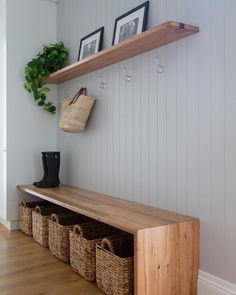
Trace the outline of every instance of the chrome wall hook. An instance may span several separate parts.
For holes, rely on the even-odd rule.
[[[127,67],[125,66],[123,70],[124,72],[124,81],[127,83],[131,82],[132,78],[132,75],[127,72]]]
[[[104,80],[103,79],[101,75],[99,75],[98,80],[98,87],[101,89],[106,89],[107,85],[106,81]]]
[[[68,94],[63,87],[62,92],[62,98],[64,99],[68,98]]]
[[[161,73],[159,74],[164,73],[164,66],[163,66],[159,63],[159,59],[157,55],[156,58],[157,59],[155,59],[157,67],[157,73]]]
[[[79,81],[79,89],[82,88],[86,88],[86,84],[85,86],[86,83],[83,81]]]

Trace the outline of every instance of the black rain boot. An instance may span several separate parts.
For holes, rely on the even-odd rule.
[[[46,152],[42,152],[42,159],[43,167],[44,175],[41,181],[36,182],[32,183],[36,186],[41,182],[45,181],[47,179],[48,175],[47,161],[46,156]]]
[[[47,167],[48,171],[48,175],[47,179],[36,184],[37,187],[46,188],[55,187],[59,186],[60,182],[59,178],[60,160],[60,152],[47,152],[46,155]]]

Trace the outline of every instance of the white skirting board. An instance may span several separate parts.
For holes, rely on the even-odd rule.
[[[14,221],[7,221],[1,218],[0,219],[0,224],[1,224],[7,228],[7,229],[11,231],[12,230],[18,230],[19,228],[19,224],[18,220]]]
[[[199,271],[198,282],[198,295],[236,295],[236,285],[233,284],[214,276],[202,271]]]

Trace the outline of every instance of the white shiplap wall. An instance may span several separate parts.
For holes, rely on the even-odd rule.
[[[18,218],[18,210],[19,200],[24,196],[17,190],[16,185],[22,183],[32,183],[36,179],[40,179],[41,173],[41,158],[40,154],[42,150],[56,149],[57,143],[57,136],[55,132],[57,124],[56,119],[46,112],[42,111],[32,99],[32,95],[27,93],[24,88],[24,67],[29,60],[38,53],[43,44],[47,44],[56,40],[56,34],[57,8],[55,3],[38,0],[23,0],[19,1],[11,0],[6,0],[6,7],[6,76],[6,140],[7,150],[5,154],[6,160],[6,220],[11,221],[10,227],[15,226],[14,223]],[[49,97],[55,97],[55,87],[53,87]],[[35,12],[39,13],[35,22]],[[0,198],[4,196],[1,193]]]
[[[236,223],[236,93],[235,67],[236,40],[235,36],[236,20],[236,0],[150,0],[149,27],[153,26],[167,20],[176,20],[200,26],[200,33],[164,47],[144,54],[60,85],[58,95],[62,96],[63,88],[71,97],[78,88],[80,82],[86,85],[90,94],[98,99],[86,131],[80,134],[66,134],[58,131],[58,144],[62,154],[62,162],[61,177],[63,182],[120,197],[192,215],[201,218],[201,256],[200,269],[236,284],[236,237],[235,233]],[[114,19],[128,10],[143,2],[139,0],[68,0],[58,0],[58,39],[63,40],[70,49],[70,62],[77,60],[79,39],[101,26],[105,26],[104,47],[111,46]],[[156,73],[155,58],[157,54],[165,69],[165,73],[161,75]],[[132,83],[124,83],[123,68],[124,64],[132,74]],[[107,89],[101,90],[96,86],[99,74],[107,81]]]

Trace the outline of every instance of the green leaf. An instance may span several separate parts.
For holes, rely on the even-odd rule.
[[[46,95],[44,94],[41,95],[41,100],[44,101],[46,100]]]
[[[43,100],[42,100],[38,102],[38,106],[43,106],[45,104]]]
[[[64,65],[68,58],[68,49],[65,47],[63,42],[58,42],[54,44],[43,45],[43,51],[39,53],[36,57],[29,61],[25,67],[24,71],[25,75],[25,81],[24,88],[30,93],[32,93],[34,98],[37,102],[38,106],[43,107],[44,110],[52,114],[56,114],[56,108],[53,103],[49,101],[45,103],[46,99],[46,95],[50,90],[46,85],[45,78],[51,73],[59,69]]]

